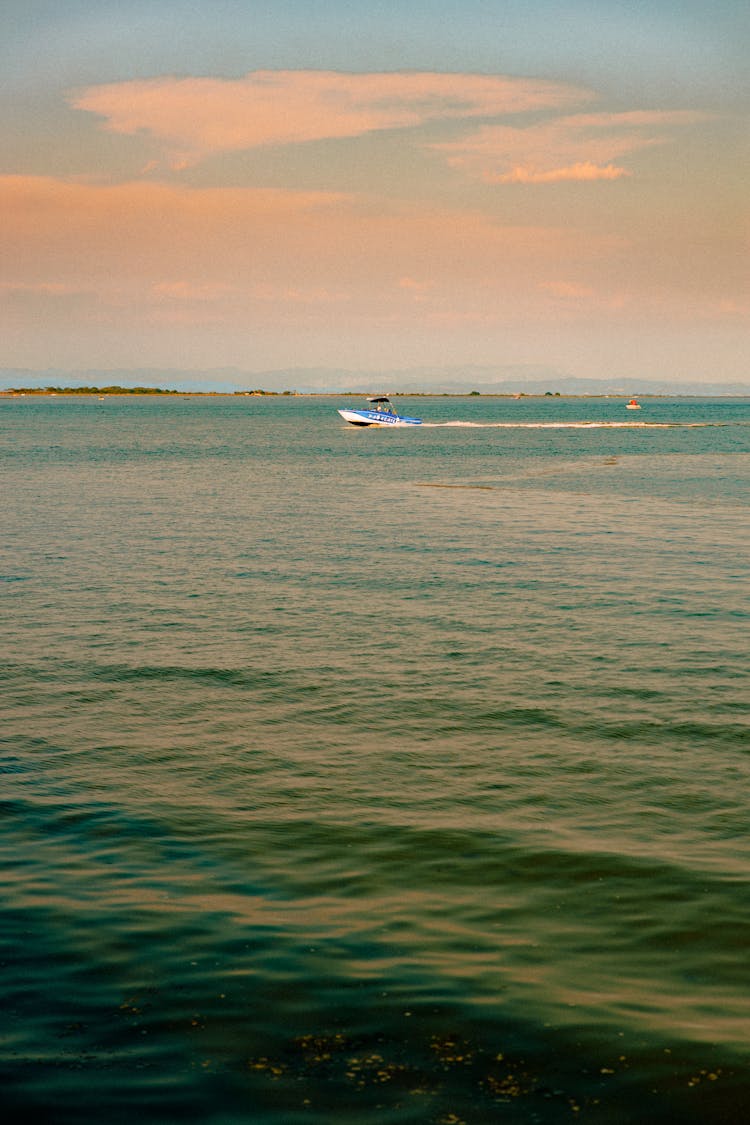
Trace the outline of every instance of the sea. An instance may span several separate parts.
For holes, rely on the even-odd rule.
[[[336,409],[363,403],[349,396],[57,396],[0,399],[2,481],[0,703],[0,1106],[4,1122],[289,1125],[739,1125],[750,1119],[750,572],[750,398],[646,398],[636,413],[620,398],[429,396],[396,400],[422,427],[361,429],[345,424]]]

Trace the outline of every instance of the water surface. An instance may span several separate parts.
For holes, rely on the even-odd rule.
[[[0,400],[4,501],[0,572],[3,606],[0,852],[6,879],[0,935],[5,1018],[0,1057],[6,1109],[12,1120],[105,1121],[308,1123],[742,1122],[748,1100],[749,766],[747,641],[750,468],[750,401],[645,399],[642,412],[626,412],[622,400],[423,398],[400,403],[430,423],[414,430],[357,430],[337,418],[346,398],[57,398]]]

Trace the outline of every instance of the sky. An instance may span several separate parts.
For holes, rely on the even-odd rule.
[[[529,368],[580,377],[750,383],[750,66],[750,6],[743,0],[210,0],[5,0],[0,8],[0,369],[199,372],[207,390],[219,368],[250,372],[312,368],[359,371],[486,366],[502,372]]]

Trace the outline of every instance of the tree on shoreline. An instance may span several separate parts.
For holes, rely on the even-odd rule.
[[[10,388],[7,393],[13,394],[40,395],[59,394],[64,395],[175,395],[181,393],[175,390],[149,387],[124,387],[115,385],[100,387],[93,386],[71,387],[49,386],[43,388],[35,387]]]

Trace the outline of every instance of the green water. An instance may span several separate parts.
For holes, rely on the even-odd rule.
[[[411,399],[399,405],[430,424],[388,432],[350,428],[335,413],[347,398],[0,400],[0,454],[3,464],[0,852],[5,873],[0,948],[3,1012],[0,1063],[6,1120],[257,1123],[261,1125],[716,1122],[740,1125],[750,1098],[748,603],[750,400],[647,400],[634,418],[618,400]]]

